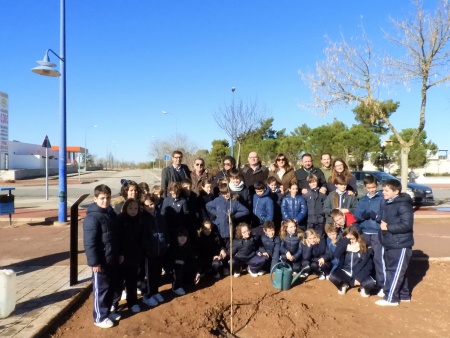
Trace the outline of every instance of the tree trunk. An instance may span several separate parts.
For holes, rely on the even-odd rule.
[[[236,160],[236,168],[239,169],[240,169],[240,162],[241,146],[241,142],[238,142],[238,152]]]
[[[408,178],[408,157],[410,150],[410,146],[408,145],[401,145],[401,176],[402,188],[402,192],[406,192],[407,188]]]

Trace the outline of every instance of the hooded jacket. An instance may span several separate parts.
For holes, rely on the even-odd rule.
[[[270,195],[270,188],[266,186],[266,189],[261,197],[255,193],[253,197],[253,213],[258,219],[260,225],[267,221],[272,221],[274,213],[274,206],[273,201]]]

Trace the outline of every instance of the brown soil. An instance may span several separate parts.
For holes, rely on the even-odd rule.
[[[337,290],[329,281],[319,281],[316,276],[310,276],[305,283],[296,283],[289,291],[280,291],[273,288],[268,275],[256,278],[245,274],[238,278],[233,278],[233,331],[236,337],[316,337],[324,335],[331,337],[377,337],[394,336],[417,337],[439,337],[450,336],[449,312],[450,308],[450,262],[411,262],[408,274],[412,290],[412,302],[402,303],[397,307],[380,307],[374,304],[378,297],[362,298],[354,287],[344,296],[338,295]],[[169,284],[164,284],[162,294],[167,301],[152,310],[142,304],[142,312],[134,315],[124,307],[119,324],[110,329],[101,329],[94,326],[92,320],[92,295],[49,337],[205,337],[227,336],[221,333],[230,333],[230,276],[217,282],[205,280],[195,289],[181,297],[174,297]]]

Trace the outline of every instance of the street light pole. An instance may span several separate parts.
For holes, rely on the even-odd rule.
[[[234,122],[232,122],[232,129],[231,146],[231,156],[234,157],[234,138],[235,134],[234,127]],[[232,113],[233,117],[235,113],[235,106],[234,93],[236,89],[235,87],[232,87],[231,90],[233,94],[232,95],[232,104],[233,114]]]
[[[91,126],[86,129],[85,136],[85,148],[84,165],[84,170],[86,173],[87,169],[87,134],[88,130],[92,128],[96,128],[97,126],[98,125],[93,125]]]
[[[38,61],[39,66],[32,69],[32,71],[40,75],[53,77],[60,76],[60,134],[59,157],[59,198],[58,221],[60,223],[67,223],[67,152],[66,131],[66,54],[65,31],[65,0],[60,0],[60,55],[56,54],[52,49],[47,50],[46,54],[43,61]],[[53,69],[57,65],[51,63],[48,56],[49,52],[52,52],[60,61],[60,73]]]

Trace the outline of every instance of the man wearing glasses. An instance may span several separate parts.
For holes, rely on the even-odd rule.
[[[183,158],[183,155],[181,151],[175,150],[172,154],[171,160],[172,164],[166,167],[162,170],[161,179],[161,186],[164,190],[162,191],[165,198],[167,195],[167,190],[169,183],[174,182],[180,182],[184,179],[190,179],[191,172],[187,165],[181,163]]]
[[[190,189],[198,196],[202,185],[202,181],[205,180],[212,181],[212,178],[208,171],[205,167],[205,162],[203,158],[196,158],[193,163],[194,165],[193,170],[191,173],[192,188]]]
[[[256,152],[250,152],[248,156],[248,163],[241,170],[241,175],[243,178],[245,186],[249,189],[251,195],[255,195],[254,184],[255,182],[259,181],[266,182],[267,177],[269,172],[268,168],[262,165],[258,155]]]
[[[296,170],[295,174],[297,181],[299,184],[299,188],[301,191],[302,195],[307,194],[309,186],[307,180],[307,176],[310,174],[314,174],[319,179],[318,185],[322,194],[326,194],[327,190],[326,187],[326,183],[323,172],[320,169],[313,166],[313,160],[311,154],[306,153],[302,155],[302,167]]]

